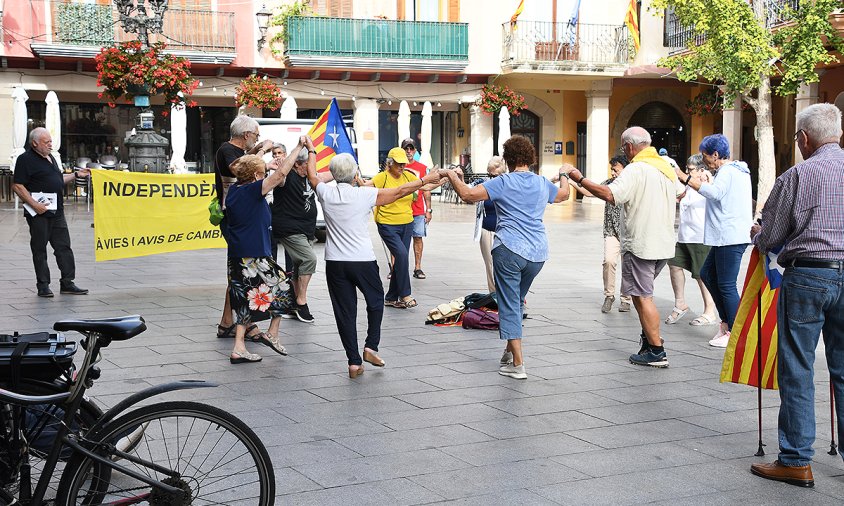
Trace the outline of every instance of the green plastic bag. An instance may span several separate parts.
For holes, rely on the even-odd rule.
[[[219,202],[219,200],[215,195],[211,200],[208,207],[209,213],[209,220],[211,224],[218,227],[224,217],[224,214]]]

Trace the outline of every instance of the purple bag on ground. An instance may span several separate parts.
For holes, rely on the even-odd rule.
[[[497,312],[493,311],[486,311],[482,309],[474,308],[475,309],[470,309],[464,313],[462,321],[462,328],[467,329],[495,330],[499,329],[499,316]]]

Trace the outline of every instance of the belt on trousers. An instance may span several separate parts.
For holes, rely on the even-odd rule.
[[[789,262],[786,266],[791,267],[818,268],[836,269],[841,270],[844,266],[844,260],[813,259],[809,258],[797,258]]]

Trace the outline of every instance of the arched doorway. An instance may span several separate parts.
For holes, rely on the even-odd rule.
[[[540,138],[540,126],[541,122],[539,116],[528,110],[522,110],[519,116],[510,116],[511,135],[521,135],[529,139],[534,146],[536,153],[537,164],[541,161],[540,152],[541,148],[539,144]],[[493,146],[494,154],[499,155],[498,150],[498,142],[499,122],[498,115],[494,113],[493,124]]]
[[[666,103],[658,101],[652,101],[641,106],[632,115],[627,126],[639,126],[646,129],[652,136],[652,146],[658,150],[663,147],[668,151],[668,155],[678,161],[679,165],[683,166],[687,154],[686,127],[682,115],[672,106]]]

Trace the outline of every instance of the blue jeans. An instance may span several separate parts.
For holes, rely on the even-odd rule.
[[[412,223],[397,225],[377,224],[378,233],[394,258],[392,267],[389,286],[384,298],[388,301],[395,301],[411,295],[411,290],[409,268],[409,250],[411,241]]]
[[[727,323],[729,330],[733,326],[739,303],[739,296],[737,288],[737,280],[743,253],[747,248],[748,244],[737,244],[739,245],[715,246],[711,248],[701,269],[700,276],[712,297],[721,320]]]
[[[502,244],[492,250],[493,264],[493,269],[499,308],[499,332],[501,340],[522,339],[522,323],[523,315],[522,302],[525,298],[533,281],[543,267],[544,262],[530,262],[507,248]]]
[[[816,347],[822,330],[824,339],[826,356],[836,404],[839,448],[843,450],[844,434],[844,271],[837,269],[809,268],[798,267],[786,269],[780,291],[777,310],[778,326],[778,379],[781,402],[778,424],[780,453],[779,460],[787,466],[800,466],[810,464],[814,451],[812,447],[816,430],[813,373]]]

